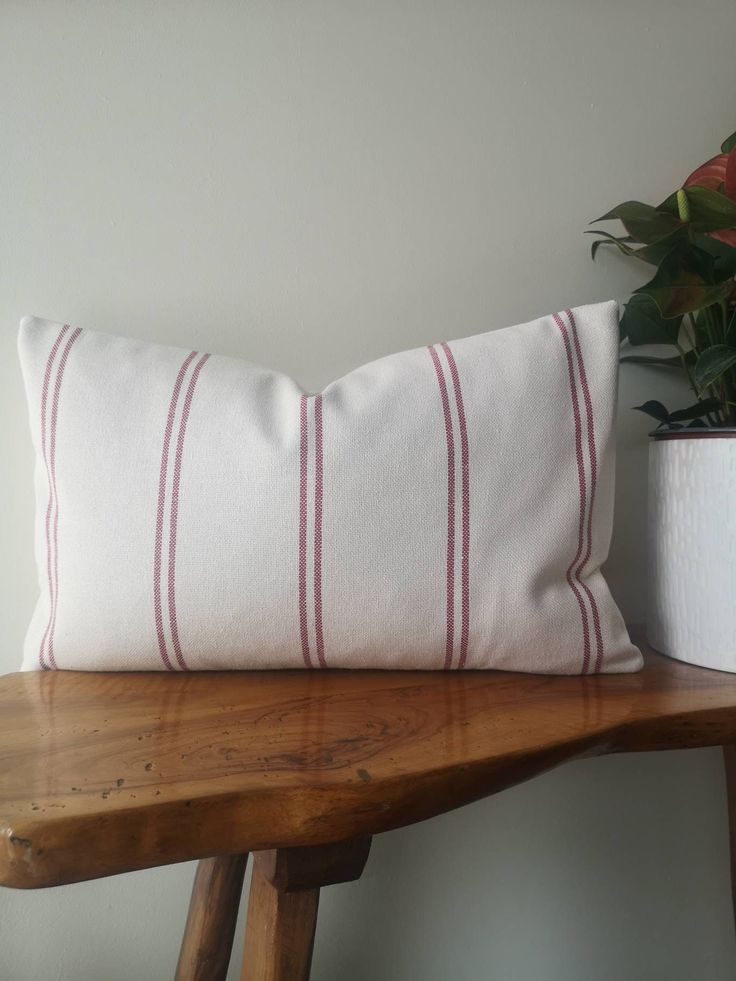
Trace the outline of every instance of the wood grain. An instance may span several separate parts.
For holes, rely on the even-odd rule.
[[[213,855],[325,843],[378,833],[436,815],[493,793],[573,758],[606,753],[736,743],[736,676],[682,664],[648,651],[640,674],[587,677],[554,677],[494,672],[415,673],[326,671],[177,674],[96,674],[53,672],[14,674],[0,679],[0,884],[19,887],[47,886]]]
[[[186,925],[174,981],[226,981],[248,855],[235,855],[202,859],[197,866]]]
[[[309,976],[314,941],[320,887],[351,881],[360,877],[367,861],[371,843],[370,837],[332,844],[269,850],[255,853],[250,895],[241,981],[306,981]]]
[[[323,845],[274,849],[255,853],[254,860],[263,876],[282,892],[298,891],[357,880],[361,876],[369,855],[372,838],[359,838],[345,842]]]
[[[267,879],[258,865],[254,865],[249,898],[241,981],[307,981],[310,972],[319,899],[319,888],[287,893],[279,890]]]

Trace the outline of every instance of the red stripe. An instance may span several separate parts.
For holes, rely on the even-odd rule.
[[[167,669],[175,670],[169,658],[164,630],[161,591],[161,578],[165,497],[170,447],[176,409],[180,392],[187,369],[199,352],[192,351],[185,359],[179,370],[170,401],[165,428],[160,470],[154,550],[154,567],[153,580],[155,621],[160,655]]]
[[[587,595],[591,606],[597,652],[594,669],[596,673],[600,671],[604,655],[603,640],[599,613],[594,596],[587,584],[580,579],[580,575],[590,558],[592,549],[592,519],[597,483],[597,460],[592,403],[584,362],[576,324],[572,311],[568,309],[566,314],[570,322],[585,406],[587,425],[587,438],[591,477],[590,486],[590,496],[587,520],[587,533],[586,550],[576,571],[576,575]]]
[[[446,578],[447,598],[445,670],[452,667],[454,640],[454,589],[455,535],[455,460],[454,441],[449,398],[443,370],[435,347],[431,344],[428,349],[434,365],[439,387],[444,419],[447,448],[447,567]]]
[[[53,527],[53,599],[48,637],[48,657],[50,666],[55,669],[57,666],[54,651],[54,638],[56,619],[58,607],[59,583],[58,566],[58,540],[59,506],[56,477],[56,445],[58,410],[59,406],[61,386],[66,365],[71,348],[82,332],[82,328],[75,328],[67,340],[59,360],[52,399],[50,433],[49,458],[53,497],[55,505]]]
[[[583,674],[587,673],[590,661],[590,643],[588,617],[584,599],[572,575],[581,557],[583,550],[585,515],[586,509],[586,487],[582,443],[582,430],[572,351],[566,326],[558,315],[554,313],[554,319],[563,337],[568,367],[568,373],[575,426],[575,439],[579,489],[579,513],[578,546],[575,556],[566,572],[566,579],[577,600],[580,609],[583,631]]]
[[[312,667],[309,649],[307,611],[307,586],[306,582],[307,548],[306,540],[307,530],[307,476],[308,456],[307,395],[302,395],[300,401],[300,479],[299,512],[298,573],[299,608],[299,617],[302,653],[306,667]]]
[[[467,426],[459,374],[453,354],[448,344],[443,341],[442,346],[448,362],[452,379],[459,422],[461,451],[462,520],[461,545],[461,636],[458,668],[464,668],[467,657],[470,612],[469,589],[470,520],[469,453]]]
[[[318,660],[322,668],[326,666],[324,652],[324,644],[322,614],[322,524],[323,502],[323,434],[322,411],[322,395],[317,393],[314,397],[315,442],[315,484],[314,537],[314,589],[316,649]]]
[[[168,581],[168,595],[169,617],[174,653],[181,670],[188,670],[180,644],[176,611],[175,588],[175,570],[178,511],[182,456],[187,425],[195,388],[200,373],[210,354],[204,353],[195,365],[186,390],[179,427],[173,472],[172,496],[170,520]]]
[[[47,668],[44,656],[44,651],[51,624],[54,599],[54,591],[52,573],[51,524],[51,516],[53,500],[53,492],[51,474],[46,445],[46,418],[49,386],[52,369],[58,350],[65,335],[70,329],[69,325],[63,325],[52,347],[46,363],[41,397],[40,422],[41,450],[47,476],[49,492],[45,521],[45,532],[47,563],[47,577],[49,592],[49,616],[39,649],[39,665],[42,670]]]

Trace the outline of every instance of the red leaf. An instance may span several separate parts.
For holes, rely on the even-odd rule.
[[[684,183],[683,187],[702,186],[718,191],[726,179],[727,165],[730,155],[725,153],[721,153],[706,162],[691,173]]]
[[[721,230],[709,233],[708,232],[709,237],[715,239],[733,247],[736,247],[736,230]]]
[[[724,192],[730,199],[736,199],[736,146],[728,155],[725,173],[725,181]]]

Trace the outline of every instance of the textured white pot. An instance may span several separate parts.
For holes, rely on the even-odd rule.
[[[649,446],[648,597],[647,639],[655,649],[676,659],[711,668],[736,672],[736,430],[695,430],[653,435]]]

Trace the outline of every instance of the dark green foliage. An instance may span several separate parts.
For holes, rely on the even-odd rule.
[[[654,344],[672,347],[673,355],[625,353],[621,361],[648,366],[674,368],[684,372],[698,400],[693,406],[671,413],[655,399],[636,407],[656,419],[660,427],[682,428],[684,424],[723,427],[736,423],[736,132],[722,143],[722,152],[693,172],[681,188],[656,207],[635,201],[624,202],[596,221],[620,220],[626,234],[618,236],[599,230],[588,233],[598,236],[592,246],[593,259],[603,245],[656,268],[653,276],[630,297],[621,319],[621,342],[637,347]]]

